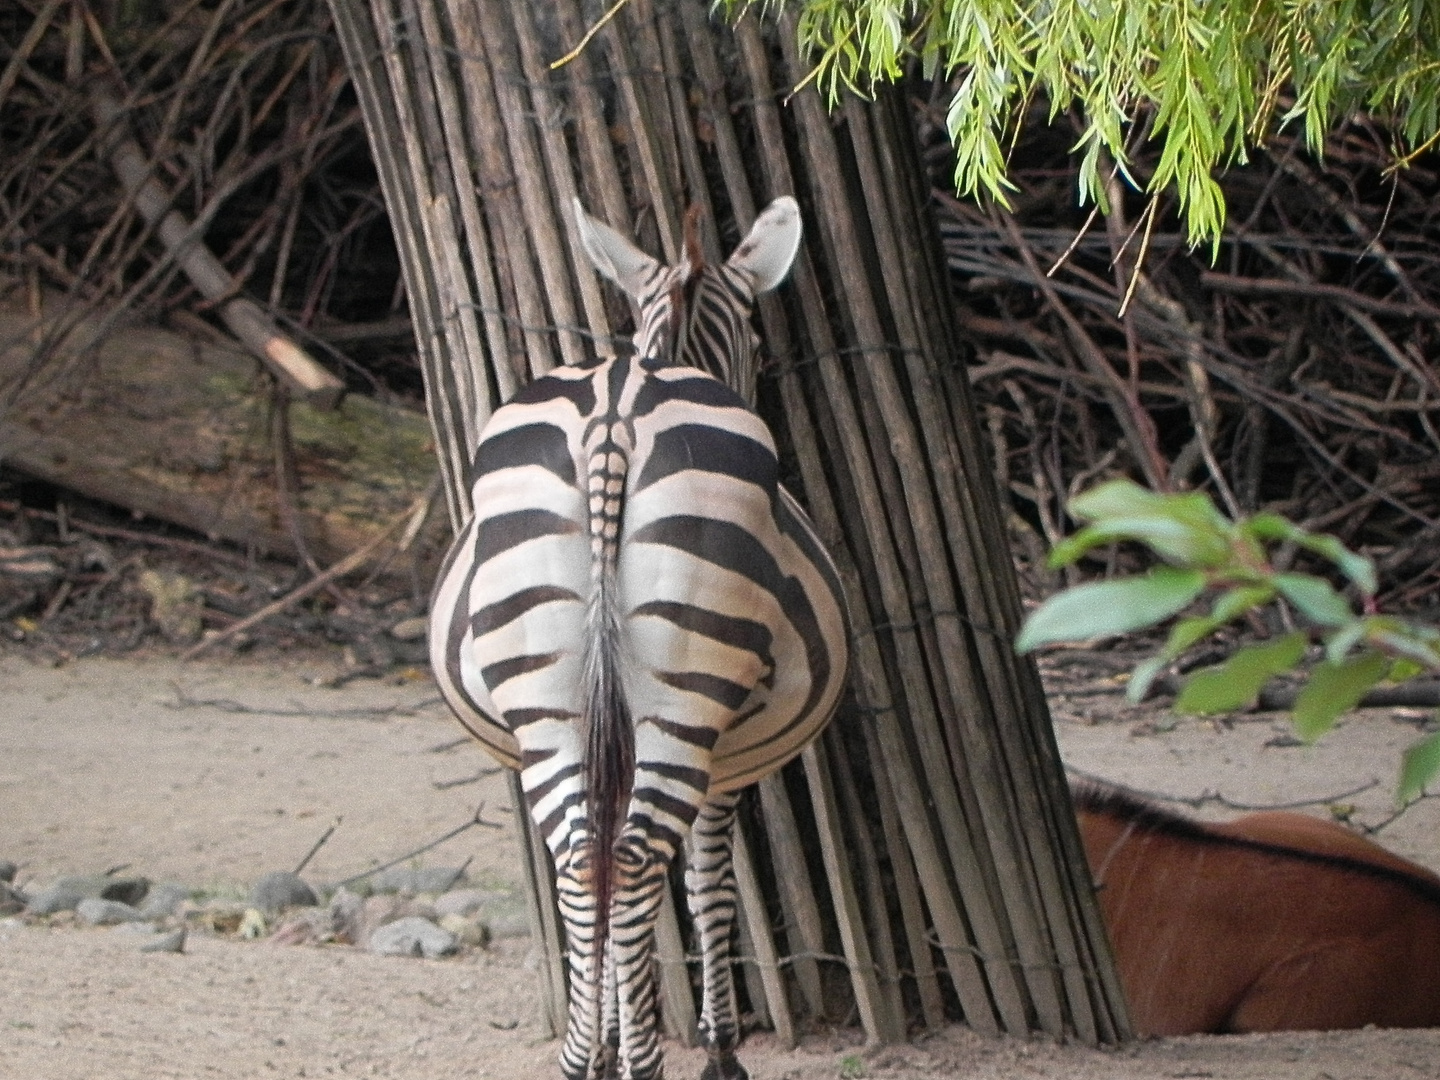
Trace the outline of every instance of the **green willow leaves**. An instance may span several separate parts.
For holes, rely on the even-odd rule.
[[[962,194],[983,193],[1007,205],[1006,150],[1028,101],[1044,100],[1052,118],[1072,110],[1080,119],[1080,196],[1103,207],[1106,157],[1139,189],[1176,193],[1191,242],[1217,241],[1224,224],[1226,203],[1213,175],[1285,123],[1302,126],[1311,151],[1320,153],[1327,130],[1352,111],[1366,110],[1393,130],[1405,149],[1427,145],[1440,131],[1440,0],[938,0],[718,0],[732,16],[751,6],[795,9],[800,45],[810,53],[817,85],[832,101],[846,89],[864,94],[878,81],[895,80],[911,57],[919,60],[926,74],[960,79],[946,119],[957,154],[956,185]],[[1139,126],[1159,148],[1146,177],[1132,158],[1130,141]]]

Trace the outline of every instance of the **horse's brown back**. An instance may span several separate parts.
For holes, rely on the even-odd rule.
[[[1231,822],[1208,826],[1215,834],[1341,859],[1349,859],[1430,883],[1440,899],[1440,877],[1426,868],[1393,853],[1334,821],[1291,812],[1267,811],[1248,815]]]
[[[1440,877],[1330,822],[1293,813],[1266,812],[1216,826],[1181,818],[1114,792],[1080,789],[1076,801],[1080,829],[1137,1033],[1154,1035],[1213,1032],[1440,1025]]]

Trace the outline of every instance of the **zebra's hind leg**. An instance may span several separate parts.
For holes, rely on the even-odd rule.
[[[711,797],[700,809],[691,831],[692,849],[686,872],[687,903],[697,932],[702,958],[702,1010],[698,1025],[701,1042],[709,1056],[700,1080],[747,1080],[747,1074],[734,1053],[739,1035],[729,943],[736,916],[736,889],[732,855],[734,823],[739,794],[731,793]]]
[[[617,1080],[620,1076],[620,1041],[619,1008],[616,970],[613,947],[607,947],[604,959],[603,980],[603,996],[601,1002],[601,1013],[602,1037],[595,1074],[601,1080]]]
[[[615,847],[616,886],[611,918],[611,944],[613,948],[620,1033],[621,1077],[625,1080],[662,1080],[663,1057],[659,1039],[658,990],[654,967],[656,919],[663,896],[669,852],[657,851],[643,831],[630,826],[622,835]]]
[[[570,846],[556,860],[559,907],[566,927],[570,979],[569,1017],[561,1052],[561,1071],[566,1080],[618,1080],[621,1074],[619,1017],[613,944],[607,945],[598,982],[594,978],[593,956],[595,921],[595,899],[586,862],[585,833],[577,831]]]
[[[602,1021],[602,1001],[598,997],[604,984],[603,976],[597,981],[593,957],[595,941],[595,899],[590,870],[586,862],[586,838],[583,829],[572,834],[569,844],[558,851],[555,858],[558,906],[566,929],[569,973],[569,1016],[560,1056],[561,1071],[566,1080],[595,1080],[604,1032],[597,1029]]]

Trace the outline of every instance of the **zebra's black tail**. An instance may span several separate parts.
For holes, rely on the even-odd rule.
[[[586,793],[590,823],[588,856],[596,903],[592,963],[598,1003],[603,996],[604,958],[608,942],[614,881],[614,851],[631,792],[634,769],[634,735],[621,672],[621,636],[617,578],[620,521],[628,460],[612,443],[592,455],[589,469],[590,523],[593,586],[590,602],[583,703],[586,736],[585,765]]]

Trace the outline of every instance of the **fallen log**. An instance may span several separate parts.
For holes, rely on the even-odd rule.
[[[270,388],[254,359],[237,347],[188,337],[153,326],[124,326],[97,340],[98,319],[82,319],[61,341],[51,363],[67,374],[44,384],[31,380],[19,404],[0,415],[0,465],[130,510],[138,517],[155,517],[256,553],[290,558],[302,555],[286,525],[281,490],[275,479]],[[436,470],[427,419],[419,411],[350,394],[334,410],[319,410],[300,400],[289,404],[295,463],[295,513],[301,542],[313,559],[329,565],[363,546],[425,491]],[[58,301],[50,301],[38,319],[0,287],[0,387],[14,384],[24,373],[34,346],[64,315]],[[422,561],[445,544],[444,522],[434,521],[415,549]]]

